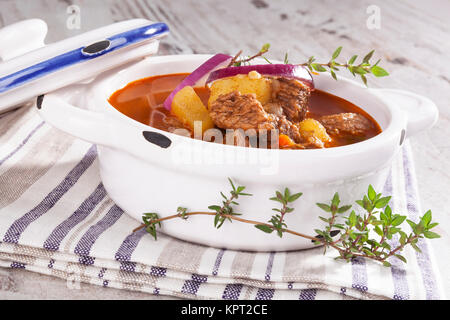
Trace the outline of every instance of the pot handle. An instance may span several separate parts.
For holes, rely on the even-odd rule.
[[[55,127],[71,135],[86,141],[96,144],[133,152],[133,150],[138,153],[149,146],[152,146],[154,150],[159,151],[169,148],[172,144],[172,140],[163,134],[142,126],[130,124],[115,118],[114,116],[107,114],[83,109],[73,106],[55,94],[46,94],[38,97],[36,103],[40,116],[46,121]]]
[[[395,105],[405,112],[407,116],[407,125],[406,136],[410,137],[422,131],[432,127],[437,122],[439,113],[438,109],[435,103],[428,98],[408,91],[395,89],[373,89],[378,92],[382,98]]]

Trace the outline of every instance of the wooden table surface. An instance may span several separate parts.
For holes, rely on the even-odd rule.
[[[28,18],[41,18],[49,24],[48,43],[84,32],[110,23],[133,18],[143,18],[165,22],[171,27],[171,34],[161,42],[160,54],[235,52],[241,49],[250,54],[256,52],[265,43],[271,43],[269,58],[282,59],[287,50],[291,61],[303,61],[311,55],[327,60],[336,47],[343,46],[342,56],[347,57],[353,54],[363,55],[372,49],[376,49],[375,58],[382,58],[382,64],[390,73],[390,77],[379,79],[370,79],[370,86],[406,89],[431,98],[439,106],[440,118],[435,127],[412,138],[411,142],[414,152],[422,209],[432,209],[434,218],[441,223],[437,230],[443,238],[431,241],[437,255],[438,263],[447,296],[450,297],[450,274],[448,266],[450,262],[450,233],[447,228],[450,224],[449,207],[447,203],[450,199],[450,65],[448,57],[450,50],[450,26],[448,22],[450,4],[447,0],[421,1],[375,1],[288,0],[282,1],[256,0],[199,1],[189,0],[99,0],[95,1],[79,0],[0,0],[0,27]],[[65,281],[20,270],[0,270],[0,298],[12,298],[27,299],[33,298],[100,299],[152,299],[151,295],[102,288],[90,285],[82,285],[80,290],[68,290]],[[70,29],[66,27],[68,5],[76,4],[81,10],[80,29]],[[366,23],[369,16],[367,10],[370,5],[376,5],[380,11],[380,29],[369,29]]]

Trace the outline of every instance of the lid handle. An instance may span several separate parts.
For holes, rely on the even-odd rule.
[[[48,29],[47,25],[43,20],[37,19],[29,19],[12,24],[0,29],[0,57],[2,61],[7,61],[44,46],[44,42]]]

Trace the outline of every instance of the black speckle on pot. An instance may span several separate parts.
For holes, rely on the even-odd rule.
[[[401,133],[400,141],[399,145],[402,146],[403,142],[404,142],[406,133],[405,129],[403,129]]]
[[[162,148],[168,148],[171,144],[172,143],[171,140],[164,135],[156,132],[144,131],[143,130],[143,135],[146,140],[153,144],[157,145]]]
[[[82,49],[83,54],[90,55],[98,54],[105,50],[109,48],[110,44],[110,41],[108,40],[104,40],[97,42],[86,47]]]
[[[44,99],[44,95],[41,95],[37,97],[37,100],[36,105],[38,109],[41,109],[42,108],[42,104]]]
[[[316,235],[315,238],[318,239],[322,239],[325,238],[321,235]],[[317,242],[315,240],[311,240],[312,244],[313,243]]]
[[[339,234],[340,232],[340,230],[331,230],[330,232],[330,236],[333,237]]]

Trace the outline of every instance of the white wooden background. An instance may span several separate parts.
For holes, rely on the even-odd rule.
[[[450,262],[450,214],[450,100],[450,25],[448,21],[450,13],[450,0],[385,0],[346,0],[342,1],[320,0],[286,0],[280,1],[258,0],[229,0],[223,1],[201,0],[0,0],[0,27],[23,19],[34,18],[44,19],[49,25],[48,43],[74,35],[114,22],[132,18],[144,18],[168,23],[172,32],[161,44],[160,54],[235,52],[241,49],[249,53],[256,52],[266,41],[271,44],[269,58],[282,59],[287,50],[290,60],[299,62],[312,55],[326,60],[337,46],[344,46],[342,54],[345,58],[355,54],[363,55],[372,49],[376,50],[375,58],[383,58],[382,65],[391,73],[389,77],[370,81],[370,86],[405,89],[427,96],[436,102],[440,111],[440,120],[434,128],[411,139],[414,151],[422,204],[424,209],[432,209],[435,219],[441,223],[438,232],[444,237],[431,241],[438,255],[439,264],[448,297],[450,297],[450,272],[448,266]],[[81,290],[68,290],[64,281],[19,270],[0,271],[0,297],[15,298],[121,298],[126,299],[153,298],[148,295],[82,285]],[[72,30],[66,28],[67,8],[74,3],[81,9],[81,28]],[[369,30],[366,24],[369,15],[366,10],[371,4],[380,7],[380,29]]]

